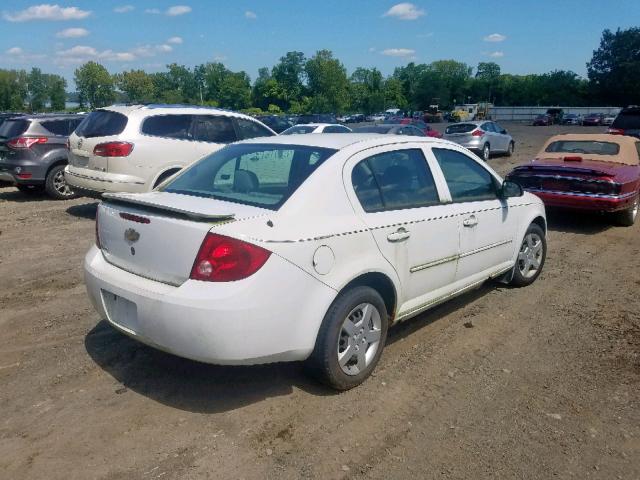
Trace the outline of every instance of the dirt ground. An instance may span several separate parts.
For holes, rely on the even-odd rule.
[[[299,364],[228,368],[199,364],[150,349],[116,332],[92,310],[84,290],[81,262],[94,237],[95,202],[84,199],[62,202],[26,197],[11,186],[0,190],[0,479],[184,479],[411,478],[486,479],[513,478],[640,479],[640,223],[630,229],[611,225],[605,217],[550,212],[549,255],[542,276],[529,288],[513,289],[491,284],[394,328],[375,376],[360,387],[339,395],[306,379]],[[548,136],[559,131],[590,130],[582,127],[530,127],[505,124],[517,141],[516,156],[489,160],[501,174],[530,158]]]

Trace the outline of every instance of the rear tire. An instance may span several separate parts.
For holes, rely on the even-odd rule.
[[[48,172],[45,182],[45,192],[52,198],[58,200],[66,200],[75,198],[78,196],[68,185],[64,177],[64,170],[67,165],[56,165]]]
[[[527,230],[523,239],[514,268],[511,285],[517,287],[523,287],[532,284],[538,277],[542,271],[545,262],[547,249],[546,239],[544,231],[539,225],[532,223]]]
[[[490,158],[491,152],[489,144],[485,144],[482,149],[481,154],[482,152],[482,158],[486,163]]]
[[[640,197],[640,193],[636,198],[633,206],[628,209],[621,211],[616,213],[616,220],[619,225],[628,227],[633,226],[637,217],[639,207]]]
[[[386,341],[389,320],[384,301],[376,290],[369,287],[361,286],[340,293],[328,310],[319,330],[314,350],[307,362],[307,368],[310,374],[331,388],[342,391],[356,387],[366,380],[377,365]]]
[[[506,153],[506,156],[510,157],[513,155],[515,148],[514,142],[510,142]]]

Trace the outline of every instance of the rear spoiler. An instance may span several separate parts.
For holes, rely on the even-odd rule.
[[[146,207],[150,209],[168,212],[187,217],[192,220],[199,221],[208,221],[221,222],[235,219],[235,214],[210,214],[201,212],[197,212],[165,205],[139,198],[135,194],[109,193],[105,193],[101,196],[107,201],[115,203],[129,204],[133,205]]]

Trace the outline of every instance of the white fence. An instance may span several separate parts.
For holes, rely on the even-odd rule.
[[[620,107],[589,107],[547,106],[502,107],[495,106],[490,108],[489,113],[493,120],[501,121],[520,121],[527,122],[531,121],[538,115],[546,113],[549,108],[561,108],[565,114],[575,114],[584,116],[593,113],[601,113],[615,115],[620,111]]]

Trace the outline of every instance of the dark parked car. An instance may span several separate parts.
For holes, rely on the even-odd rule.
[[[540,114],[542,115],[537,115],[533,121],[533,126],[549,126],[553,124],[553,120],[552,117],[546,114]]]
[[[397,135],[404,135],[425,137],[424,132],[418,128],[412,125],[398,124],[380,124],[376,125],[372,125],[352,128],[352,133],[373,133]]]
[[[324,123],[329,123],[333,124],[338,123],[334,114],[305,114],[297,116],[296,124]]]
[[[294,125],[294,123],[290,121],[284,116],[272,115],[262,115],[255,118],[260,121],[269,127],[277,133],[280,133],[285,130]]]
[[[56,199],[72,199],[75,195],[66,183],[63,172],[68,162],[67,139],[83,119],[84,115],[65,114],[47,115],[26,115],[9,119],[0,125],[0,180],[12,182],[21,192],[30,193],[45,190],[48,195]]]
[[[608,131],[612,134],[634,136],[640,138],[640,106],[633,106],[622,109],[611,125]]]
[[[546,113],[549,117],[550,116],[552,120],[552,124],[562,124],[562,121],[564,117],[564,113],[563,109],[559,108],[549,108]]]
[[[586,115],[583,119],[583,123],[581,123],[585,126],[601,126],[604,124],[604,120],[605,116],[603,113],[593,113]]]

